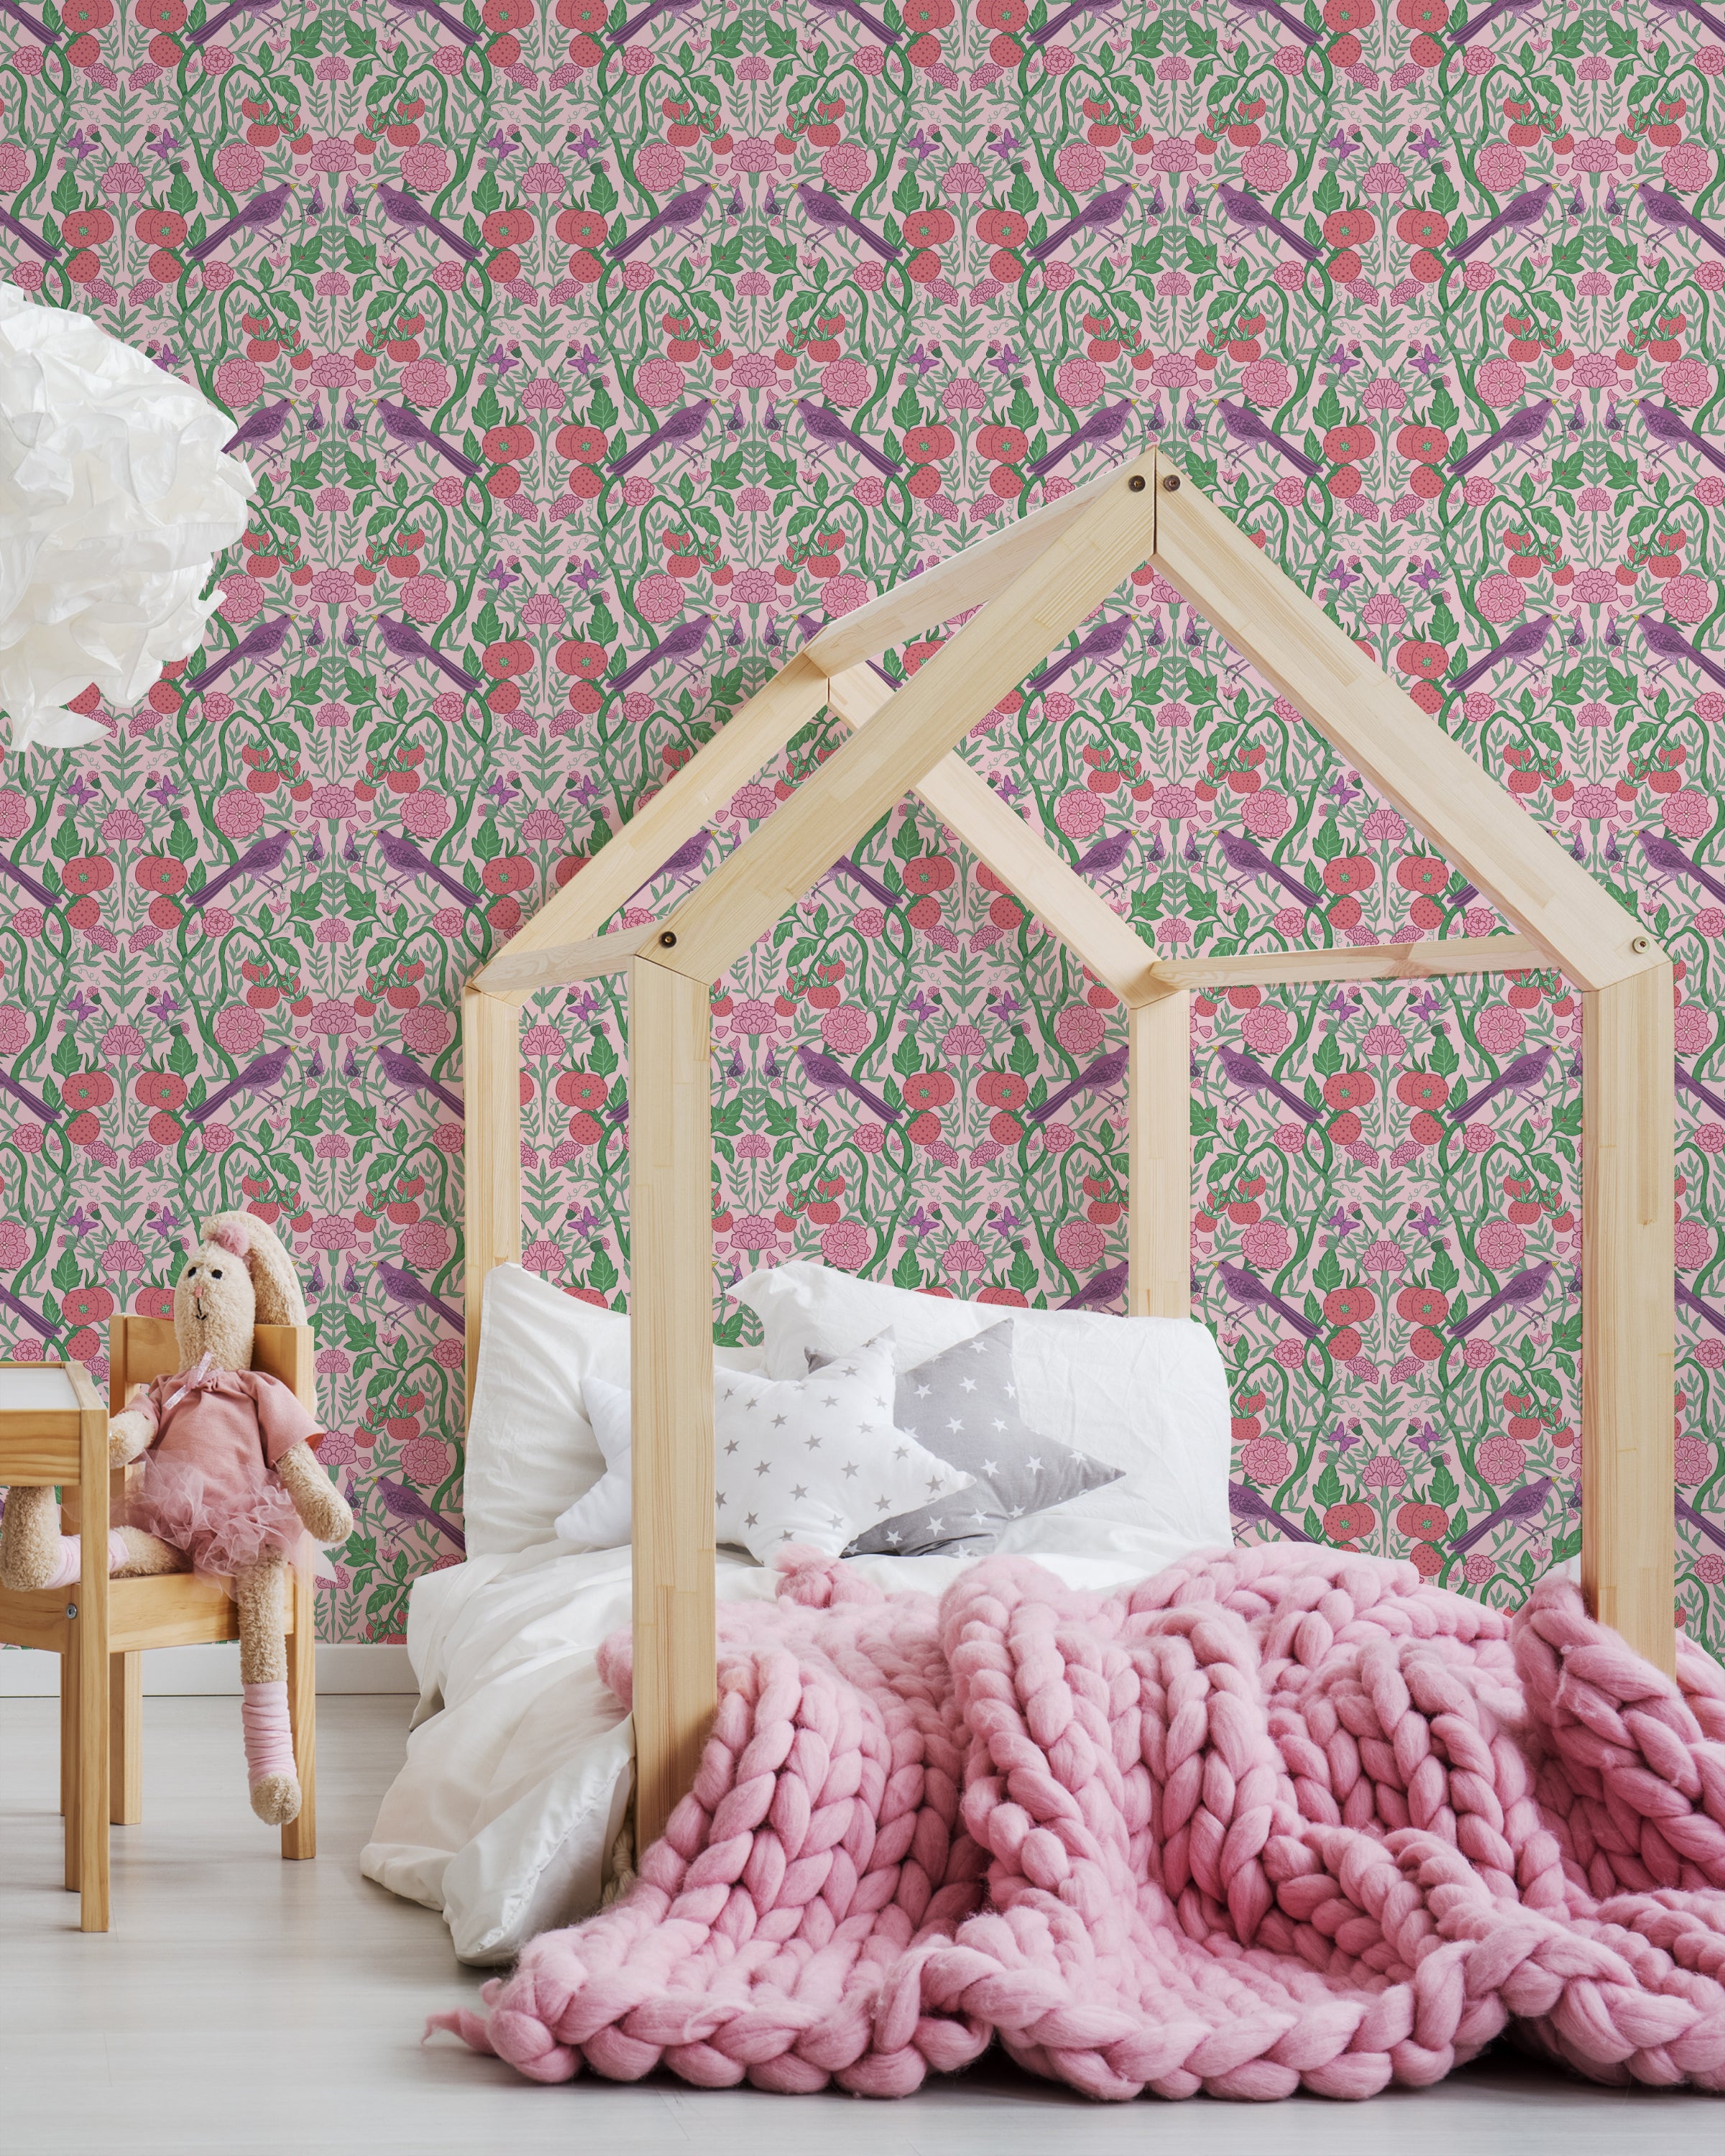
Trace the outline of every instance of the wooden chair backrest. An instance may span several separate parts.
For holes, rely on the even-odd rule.
[[[121,1413],[132,1390],[178,1368],[179,1353],[172,1320],[119,1314],[110,1320],[110,1414]],[[311,1327],[259,1325],[254,1331],[253,1368],[286,1383],[311,1414],[316,1413],[314,1363],[316,1340]]]

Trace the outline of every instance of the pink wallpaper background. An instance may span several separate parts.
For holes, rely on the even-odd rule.
[[[1725,264],[1717,115],[1725,46],[1686,13],[1531,5],[1453,18],[1444,0],[1030,10],[1019,0],[794,0],[784,9],[510,0],[311,11],[90,0],[0,23],[0,249],[20,286],[96,317],[231,409],[263,486],[203,654],[87,751],[13,764],[0,791],[0,1297],[8,1353],[100,1355],[112,1309],[162,1306],[182,1234],[201,1211],[243,1201],[288,1229],[313,1292],[330,1460],[361,1514],[323,1619],[331,1637],[397,1635],[411,1577],[460,1553],[460,983],[819,623],[1156,438],[1671,948],[1679,968],[1679,1614],[1717,1648],[1725,1609],[1720,813],[1718,317]],[[1579,1004],[1558,977],[1201,1000],[1194,1035],[1194,1284],[1234,1382],[1243,1537],[1282,1521],[1504,1603],[1579,1547]],[[1127,1199],[1121,1095],[1084,1075],[1122,1036],[1110,996],[923,812],[893,816],[725,982],[716,1001],[717,1323],[740,1269],[790,1253],[1004,1303],[1116,1296]],[[1497,918],[1157,581],[1141,575],[1101,611],[1113,644],[1007,700],[963,750],[1165,952],[1489,932]],[[609,983],[525,1013],[525,1261],[572,1291],[622,1306],[628,1286],[625,1023]],[[633,902],[644,917],[758,824],[828,745],[815,728]],[[855,1084],[814,1087],[796,1049],[820,1047]]]

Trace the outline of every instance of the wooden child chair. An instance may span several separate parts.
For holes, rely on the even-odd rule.
[[[65,1819],[65,1887],[84,1893],[83,1930],[107,1929],[107,1844],[105,1833],[82,1831],[87,1807],[94,1807],[93,1830],[105,1800],[109,1822],[126,1825],[141,1820],[141,1653],[151,1648],[238,1640],[239,1605],[222,1582],[187,1572],[105,1581],[105,1596],[63,1589],[0,1594],[0,1640],[56,1650],[60,1655],[61,1809]],[[287,1695],[295,1767],[303,1794],[300,1812],[280,1830],[284,1859],[310,1859],[316,1855],[315,1717],[315,1627],[312,1589],[297,1568],[290,1568],[286,1598]],[[179,1353],[172,1320],[121,1315],[110,1320],[110,1414],[121,1414],[137,1391],[178,1368]],[[281,1380],[315,1414],[314,1336],[310,1327],[258,1325],[254,1334],[253,1368]],[[80,1715],[80,1665],[99,1671],[106,1664],[110,1709],[105,1732],[94,1716]],[[130,1469],[114,1469],[110,1476],[110,1514],[118,1518]],[[76,1498],[69,1486],[63,1491],[62,1527],[75,1532]],[[84,1647],[85,1625],[100,1628],[105,1639]],[[99,1877],[87,1877],[89,1856],[96,1857]]]

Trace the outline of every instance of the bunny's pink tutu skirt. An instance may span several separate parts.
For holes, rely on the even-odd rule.
[[[275,1481],[261,1483],[237,1507],[231,1489],[216,1487],[198,1467],[181,1459],[146,1454],[133,1471],[118,1522],[153,1533],[186,1558],[194,1572],[228,1580],[264,1558],[277,1555],[311,1575],[316,1568],[316,1550],[285,1487]]]

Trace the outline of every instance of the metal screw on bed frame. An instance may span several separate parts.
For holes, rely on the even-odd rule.
[[[1135,475],[1128,480],[1128,490],[1135,492],[1143,490],[1146,483],[1142,475]]]
[[[1651,948],[1651,939],[1645,935],[1639,935],[1632,939],[1631,952],[1638,955],[1645,953]]]
[[[68,1604],[65,1608],[65,1615],[68,1620],[74,1620],[78,1614],[78,1606],[74,1604]]]
[[[1163,490],[1170,493],[1180,490],[1181,480],[1178,475],[1169,475],[1162,480]]]
[[[676,933],[670,932],[665,932],[658,939],[661,947],[666,948],[675,947],[677,941]]]

